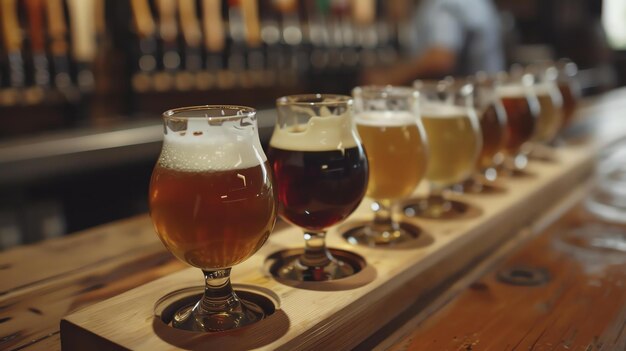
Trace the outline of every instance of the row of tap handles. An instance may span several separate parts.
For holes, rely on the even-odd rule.
[[[310,72],[362,67],[393,63],[398,55],[398,22],[385,15],[393,9],[408,5],[412,1],[350,0],[230,0],[226,2],[219,0],[157,0],[153,3],[143,0],[132,0],[135,31],[139,39],[139,51],[133,85],[138,91],[155,90],[223,89],[280,86],[293,86],[301,83]]]
[[[125,26],[129,29],[126,38],[132,45],[120,46],[127,49],[131,88],[136,92],[157,91],[247,88],[298,85],[312,72],[355,69],[394,62],[402,45],[401,17],[411,5],[411,0],[132,0],[0,0],[0,105],[16,103],[35,103],[44,101],[47,93],[60,91],[68,100],[92,91],[96,82],[93,73],[97,55],[108,38],[112,26]],[[130,20],[111,18],[110,9],[116,6],[127,6]]]
[[[105,28],[104,13],[104,0],[0,0],[0,38],[2,39],[0,47],[0,105],[27,104],[37,104],[45,101],[50,97],[63,97],[71,102],[77,100],[81,92],[90,91],[94,88],[94,79],[91,67],[96,53],[96,49],[103,37]]]

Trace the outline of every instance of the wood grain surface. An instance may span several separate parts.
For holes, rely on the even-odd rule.
[[[525,245],[509,258],[489,271],[431,317],[408,322],[406,329],[415,328],[395,341],[386,349],[394,351],[409,350],[499,350],[504,351],[523,350],[626,351],[626,254],[622,253],[621,260],[603,250],[591,249],[572,249],[562,246],[561,238],[563,233],[590,223],[602,223],[578,205],[542,234]],[[500,271],[520,266],[544,269],[549,273],[550,280],[544,284],[535,286],[511,285],[498,278]],[[620,226],[617,230],[626,231],[626,226]]]

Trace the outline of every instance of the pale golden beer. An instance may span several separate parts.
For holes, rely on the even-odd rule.
[[[539,142],[548,142],[552,140],[559,131],[563,122],[563,108],[562,99],[558,91],[551,91],[539,89],[535,89],[540,108],[540,112],[536,127],[535,134],[532,139]]]
[[[433,104],[422,110],[422,122],[424,126],[429,144],[429,160],[426,177],[434,186],[442,188],[461,182],[468,178],[474,171],[478,154],[482,148],[481,134],[476,123],[476,118],[468,117],[468,110],[457,106],[437,105]]]
[[[427,161],[427,152],[425,146],[424,137],[420,132],[417,125],[416,117],[407,112],[396,112],[393,120],[384,117],[391,112],[367,112],[356,117],[357,128],[368,157],[370,168],[367,196],[374,199],[394,199],[409,195],[418,185],[425,173]]]

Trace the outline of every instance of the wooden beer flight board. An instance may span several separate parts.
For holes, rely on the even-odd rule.
[[[588,144],[555,149],[555,162],[531,161],[525,175],[513,178],[504,178],[499,181],[505,192],[482,195],[455,195],[454,198],[467,202],[473,207],[465,218],[450,220],[402,219],[423,229],[423,233],[412,246],[404,248],[373,248],[351,245],[340,236],[343,231],[371,217],[368,198],[346,222],[330,230],[327,239],[328,247],[351,251],[363,257],[367,262],[366,268],[352,277],[331,282],[296,284],[292,286],[278,282],[269,273],[266,258],[277,251],[303,247],[301,229],[282,224],[271,236],[268,241],[253,257],[233,268],[232,279],[235,286],[253,287],[276,299],[276,312],[255,325],[233,331],[216,333],[193,333],[170,328],[153,315],[156,301],[171,291],[202,284],[202,274],[196,267],[180,271],[78,311],[61,320],[61,342],[64,350],[127,349],[167,350],[172,349],[209,349],[213,350],[266,349],[300,350],[311,349],[351,349],[437,286],[475,263],[524,228],[530,228],[539,217],[584,181],[591,172],[597,147]],[[423,185],[415,194],[424,194]]]

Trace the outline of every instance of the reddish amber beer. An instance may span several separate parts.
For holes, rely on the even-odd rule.
[[[482,136],[482,148],[479,156],[477,160],[477,167],[479,170],[483,170],[493,166],[494,161],[494,157],[503,147],[505,143],[506,120],[504,108],[498,103],[497,105],[492,103],[481,111],[477,111],[481,128]]]
[[[498,87],[498,92],[507,115],[507,123],[506,128],[504,150],[511,155],[518,153],[522,145],[531,139],[535,130],[536,122],[538,115],[538,104],[535,97],[530,95],[526,88],[521,85],[505,85]]]
[[[273,226],[273,217],[276,207],[271,180],[267,171],[269,165],[265,164],[246,168],[221,171],[208,170],[202,171],[193,171],[170,168],[159,162],[154,169],[150,189],[150,202],[151,214],[158,234],[165,246],[179,259],[201,269],[210,269],[230,267],[242,262],[259,249],[266,240]]]

